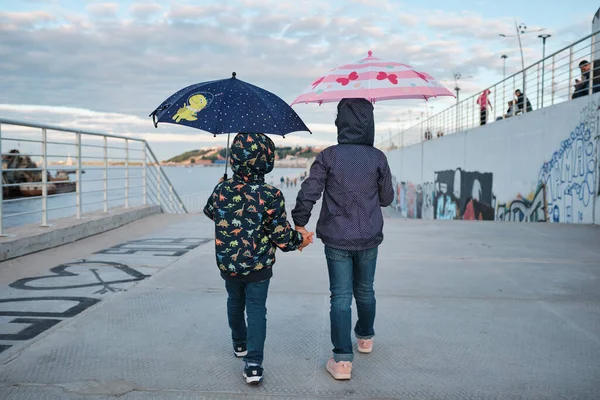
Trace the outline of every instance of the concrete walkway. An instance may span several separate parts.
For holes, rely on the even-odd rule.
[[[158,214],[95,237],[0,264],[0,399],[159,399],[312,399],[335,398],[463,399],[600,399],[600,229],[596,227],[537,224],[386,219],[385,241],[380,250],[376,286],[378,305],[375,348],[372,354],[356,356],[352,381],[336,382],[323,369],[330,354],[327,273],[320,241],[301,253],[279,254],[268,302],[268,329],[265,358],[265,381],[258,387],[248,387],[241,378],[242,362],[232,355],[225,310],[226,293],[215,265],[211,223],[201,215],[180,216]]]

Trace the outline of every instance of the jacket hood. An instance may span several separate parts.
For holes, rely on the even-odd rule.
[[[264,134],[250,133],[238,133],[234,139],[231,148],[230,157],[230,164],[235,176],[245,181],[249,181],[264,180],[264,175],[272,171],[274,165],[275,153],[275,146],[272,140]]]
[[[338,112],[335,122],[338,132],[338,144],[360,144],[373,146],[374,142],[375,133],[374,116],[373,112],[374,108],[371,102],[365,99],[342,99],[339,103],[337,108]]]

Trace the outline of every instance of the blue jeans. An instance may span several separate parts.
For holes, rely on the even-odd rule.
[[[228,321],[232,332],[232,340],[234,345],[246,344],[248,352],[243,360],[249,363],[263,364],[264,344],[266,336],[266,302],[270,280],[255,282],[242,282],[226,280],[225,286],[228,293],[227,306]],[[247,328],[244,314],[246,310],[247,318]]]
[[[351,312],[352,296],[354,295],[357,309],[358,319],[354,329],[355,336],[360,339],[371,339],[375,334],[373,327],[376,313],[376,301],[373,286],[378,251],[377,247],[371,249],[359,251],[350,251],[335,249],[325,245],[325,252],[328,268],[331,294],[330,305],[331,340],[334,347],[333,351],[335,362],[352,361],[354,357],[351,338],[351,329],[352,319]]]

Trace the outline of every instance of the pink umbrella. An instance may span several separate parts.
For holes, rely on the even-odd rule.
[[[368,57],[332,70],[326,75],[314,81],[310,87],[291,103],[310,103],[337,102],[344,98],[364,98],[374,102],[380,100],[403,99],[427,99],[431,97],[446,96],[455,96],[430,75],[424,72],[417,72],[412,66],[402,63],[382,60],[372,56],[372,52],[368,51]]]

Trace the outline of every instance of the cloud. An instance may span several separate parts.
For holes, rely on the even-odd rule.
[[[156,14],[160,13],[163,9],[161,5],[154,3],[133,3],[129,8],[129,13],[133,15],[136,19],[145,19]]]
[[[56,18],[51,13],[43,11],[19,12],[4,12],[0,11],[0,32],[5,31],[9,31],[25,29],[29,29],[41,23],[46,23],[56,21]]]
[[[395,1],[359,1],[351,6],[319,1],[285,2],[278,0],[233,0],[222,2],[183,3],[175,0],[168,2],[131,3],[123,17],[118,3],[89,3],[86,14],[64,9],[51,13],[42,4],[36,12],[20,13],[0,12],[0,103],[44,105],[55,108],[32,111],[10,111],[11,115],[30,120],[133,135],[155,135],[160,132],[192,138],[196,135],[161,127],[158,131],[152,127],[148,114],[176,90],[197,82],[226,78],[235,70],[239,78],[270,90],[291,103],[311,82],[334,67],[365,57],[369,49],[378,57],[406,62],[430,74],[453,88],[453,72],[476,77],[462,82],[461,98],[465,98],[498,80],[502,70],[501,53],[508,54],[507,70],[511,72],[520,65],[517,40],[503,40],[496,35],[514,29],[511,19],[486,18],[475,12],[451,12],[421,9],[418,5],[401,5]],[[310,104],[293,107],[312,128],[318,126],[321,132],[305,139],[335,141],[335,106]],[[413,101],[394,101],[376,106],[378,135],[385,135],[390,127],[395,130],[397,116],[408,124],[407,110],[412,109],[416,115],[423,106]],[[538,59],[542,51],[538,38],[524,38],[524,51],[527,64]],[[453,98],[430,101],[436,112],[453,103]],[[583,25],[573,20],[570,32],[582,29]],[[552,37],[547,47],[558,46],[559,40]],[[64,113],[60,107],[87,111]],[[10,112],[0,108],[0,116]]]
[[[86,7],[89,12],[93,17],[100,18],[115,18],[118,10],[119,10],[119,3],[92,3]]]

